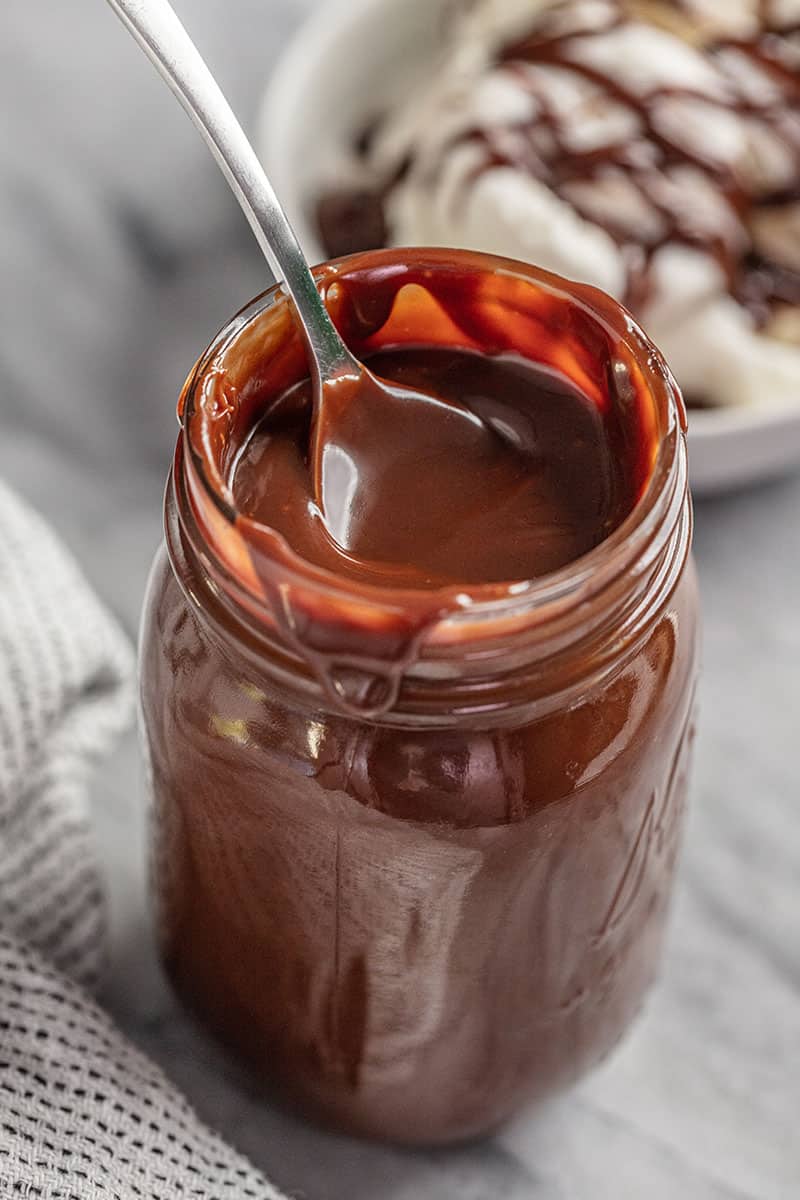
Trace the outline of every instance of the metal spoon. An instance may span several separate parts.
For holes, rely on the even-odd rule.
[[[161,74],[204,137],[245,214],[268,262],[283,278],[296,307],[313,365],[314,397],[310,458],[314,496],[331,537],[350,549],[348,531],[353,527],[348,513],[359,506],[361,482],[358,467],[366,427],[377,428],[383,403],[407,394],[421,400],[421,394],[380,381],[350,353],[329,316],[291,226],[252,147],[213,76],[167,0],[107,0]],[[358,408],[358,419],[354,424],[348,411]]]

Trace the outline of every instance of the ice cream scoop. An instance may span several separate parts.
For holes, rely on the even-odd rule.
[[[350,168],[360,190],[379,198],[385,239],[394,244],[452,244],[528,259],[560,273],[594,283],[621,299],[639,316],[670,361],[689,399],[712,404],[790,404],[800,391],[800,8],[799,0],[674,0],[478,0],[457,14],[450,32],[447,56],[426,86],[405,97],[372,131]],[[335,252],[336,208],[328,203],[326,241]]]

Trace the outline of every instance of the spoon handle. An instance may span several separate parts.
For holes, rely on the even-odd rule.
[[[265,257],[283,278],[295,305],[307,340],[323,380],[339,376],[361,371],[335,328],[319,294],[295,234],[250,143],[211,72],[167,0],[107,0],[180,101],[206,141],[245,214]]]

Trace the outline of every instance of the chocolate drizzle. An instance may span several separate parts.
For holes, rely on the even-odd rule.
[[[789,102],[800,99],[800,76],[781,59],[780,41],[767,27],[769,4],[761,4],[761,31],[753,41],[717,41],[706,49],[714,60],[726,49],[745,55],[777,85],[781,93],[777,101],[757,103],[744,96],[731,79],[730,94],[722,98],[687,87],[655,87],[644,93],[636,93],[606,72],[579,59],[576,54],[580,41],[593,33],[587,29],[551,36],[541,30],[505,48],[498,58],[537,100],[537,114],[527,125],[504,131],[504,148],[498,152],[497,131],[487,127],[471,136],[484,140],[490,155],[486,166],[503,164],[523,168],[538,177],[589,220],[605,229],[622,247],[628,269],[625,303],[634,310],[643,308],[652,297],[652,264],[656,254],[670,243],[701,248],[718,262],[731,293],[763,322],[777,303],[800,304],[800,275],[769,260],[750,246],[747,226],[753,209],[775,205],[776,197],[753,195],[746,181],[729,164],[664,133],[659,121],[660,105],[672,99],[693,100],[763,122],[781,135],[781,139],[791,150],[800,177],[800,129],[796,144],[789,143],[781,129]],[[635,114],[642,131],[638,136],[580,152],[570,146],[569,135],[548,101],[547,90],[537,85],[528,65],[554,67],[577,75]],[[623,171],[658,217],[661,228],[657,235],[631,238],[630,228],[586,210],[579,199],[570,194],[570,184],[599,178],[611,171]],[[714,230],[700,224],[691,208],[668,204],[661,197],[664,178],[685,167],[702,173],[728,211],[727,227]],[[517,155],[513,147],[525,143],[544,124],[552,137],[555,153],[539,172],[533,170],[530,155]],[[605,34],[631,23],[618,3],[614,17],[601,32]]]
[[[553,22],[563,14],[564,4],[547,10],[527,36],[501,49],[496,64],[531,95],[536,105],[533,117],[514,124],[476,126],[459,133],[442,151],[447,154],[457,142],[481,145],[484,154],[472,177],[499,166],[511,166],[541,181],[583,217],[606,231],[620,247],[626,269],[625,304],[641,312],[653,297],[655,255],[670,244],[700,249],[717,261],[730,294],[750,311],[758,324],[766,324],[777,306],[800,305],[800,272],[773,259],[754,241],[753,224],[761,213],[800,201],[800,70],[792,57],[800,52],[790,40],[800,28],[777,25],[769,2],[759,4],[758,31],[750,40],[718,39],[705,45],[705,51],[719,69],[720,94],[679,86],[658,86],[636,92],[608,70],[589,63],[582,53],[590,37],[602,38],[636,22],[622,0],[609,0],[607,21],[601,26],[560,29]],[[793,182],[779,190],[761,190],[740,167],[715,154],[711,136],[707,150],[678,137],[664,122],[665,108],[675,101],[695,101],[753,123],[778,140],[792,163]],[[588,149],[575,146],[575,128],[562,121],[538,67],[570,73],[596,88],[598,96],[634,116],[639,132]],[[338,253],[364,238],[369,246],[385,240],[389,230],[376,226],[374,212],[385,213],[385,199],[396,183],[394,179],[354,205],[369,219],[354,221],[351,207],[345,239],[332,221],[330,196],[320,201],[320,224],[329,253]],[[637,193],[647,218],[635,227],[629,218],[598,207],[586,184],[616,179]],[[745,66],[755,68],[771,86],[755,99],[740,76]],[[713,216],[701,216],[693,188],[713,194]]]

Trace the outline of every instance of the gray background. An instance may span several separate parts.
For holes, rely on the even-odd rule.
[[[143,795],[134,736],[128,738],[96,787],[98,820],[112,888],[115,954],[108,999],[122,1025],[184,1086],[200,1113],[227,1133],[284,1188],[312,1200],[456,1200],[607,1200],[745,1200],[776,1200],[800,1195],[800,900],[800,729],[798,721],[800,538],[800,477],[698,506],[696,547],[705,603],[705,671],[691,821],[662,980],[635,1030],[612,1060],[581,1087],[536,1116],[523,1115],[495,1141],[451,1152],[414,1154],[339,1139],[307,1127],[262,1100],[178,1010],[153,963],[144,881]],[[218,325],[266,283],[265,270],[242,218],[196,134],[100,0],[4,0],[0,17],[0,472],[48,516],[70,544],[96,587],[134,636],[150,557],[160,536],[161,494],[175,432],[174,405],[185,374]],[[242,116],[251,120],[271,64],[288,34],[315,0],[184,0],[178,6]]]

